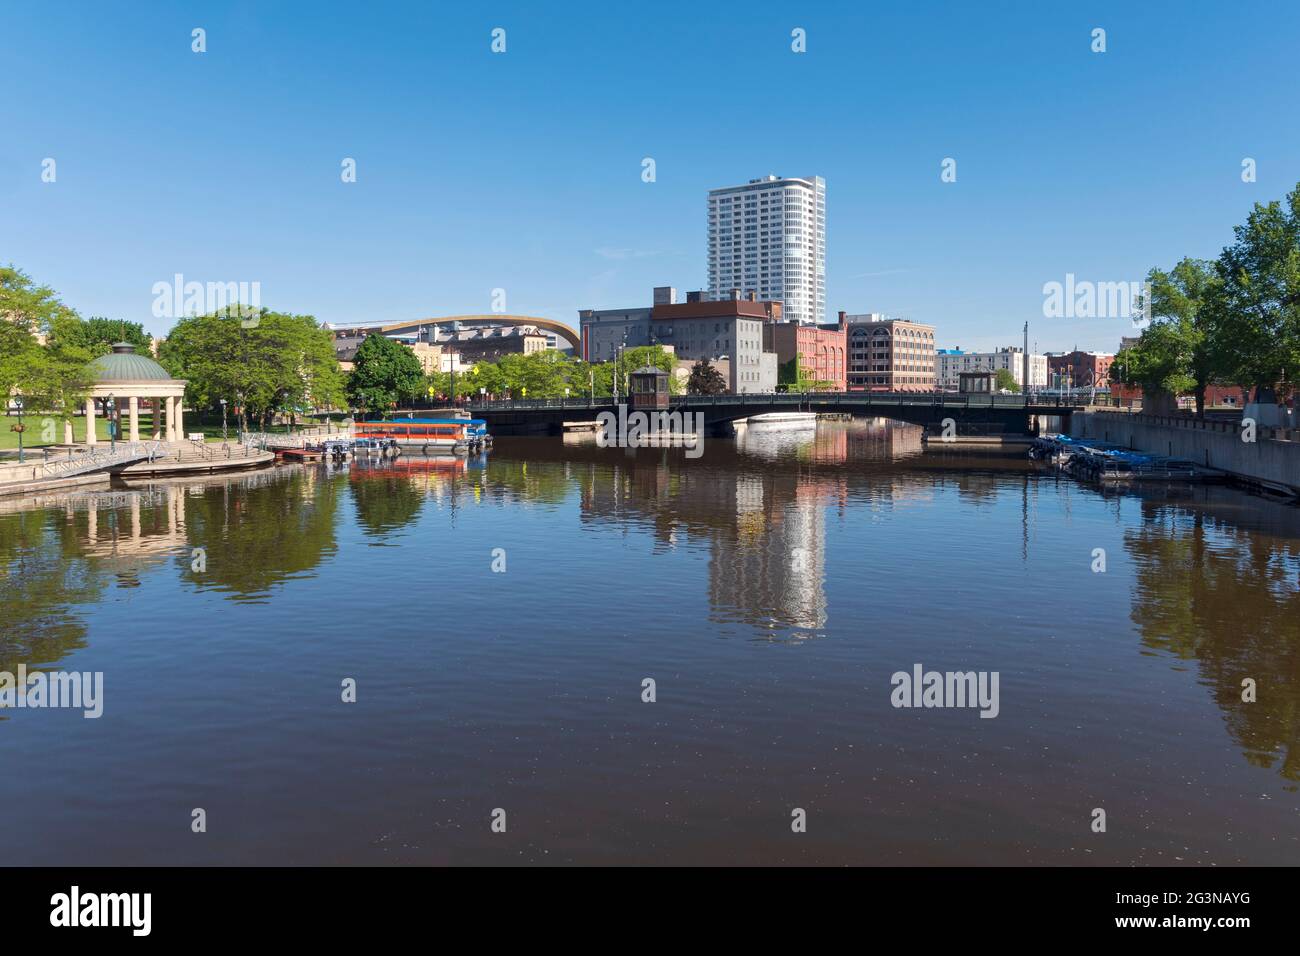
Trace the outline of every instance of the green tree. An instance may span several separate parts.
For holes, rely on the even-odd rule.
[[[33,390],[33,378],[40,375],[43,379],[48,369],[37,371],[42,362],[42,350],[36,337],[37,333],[49,333],[59,320],[76,318],[76,313],[61,302],[49,286],[37,286],[30,277],[12,265],[0,267],[0,393],[7,396],[15,386],[29,396]]]
[[[27,409],[59,413],[65,425],[70,425],[72,412],[83,402],[94,380],[87,366],[96,353],[81,344],[84,323],[72,309],[63,304],[49,287],[35,285],[28,275],[10,266],[0,269],[0,388],[5,396],[15,387],[21,392]],[[35,336],[38,331],[46,337],[46,346],[41,348]]]
[[[650,366],[658,368],[668,373],[668,379],[670,394],[680,394],[682,387],[674,373],[675,357],[661,346],[640,346],[624,350],[614,364],[618,377],[618,393],[621,397],[627,394],[629,374],[639,368]]]
[[[134,345],[139,353],[147,354],[151,351],[152,339],[140,323],[99,317],[92,317],[72,324],[63,331],[66,343],[87,349],[93,355],[107,354],[113,344],[124,341]]]
[[[1235,227],[1235,241],[1223,250],[1215,266],[1222,287],[1214,312],[1215,324],[1221,333],[1216,339],[1216,353],[1229,378],[1242,385],[1257,387],[1257,402],[1276,401],[1276,386],[1292,387],[1300,375],[1300,184],[1282,202],[1256,203],[1245,224]]]
[[[187,379],[187,400],[195,407],[214,409],[223,397],[234,404],[240,429],[247,430],[251,422],[258,422],[263,429],[276,412],[294,412],[305,407],[332,407],[343,402],[343,377],[336,360],[331,334],[310,316],[262,311],[250,315],[232,308],[219,313],[185,318],[178,322],[160,348],[159,360],[175,377]]]
[[[1182,325],[1175,321],[1161,321],[1150,324],[1143,332],[1136,344],[1120,350],[1110,368],[1109,377],[1112,382],[1141,387],[1144,394],[1144,409],[1158,414],[1171,412],[1176,406],[1176,397],[1192,389],[1196,383],[1188,371],[1187,342]]]
[[[1165,349],[1170,353],[1154,362],[1164,369],[1161,374],[1166,379],[1155,386],[1163,390],[1186,383],[1195,397],[1197,415],[1203,415],[1207,388],[1220,379],[1222,360],[1222,284],[1213,262],[1184,257],[1169,273],[1154,267],[1146,277],[1150,290],[1150,311],[1154,324],[1143,331],[1147,349]]]
[[[47,411],[58,416],[66,433],[71,427],[75,410],[83,405],[96,380],[89,366],[95,354],[83,346],[66,344],[60,337],[52,336],[45,348],[40,349],[30,364],[23,389],[25,403],[29,409]]]
[[[1013,392],[1020,392],[1020,386],[1012,372],[1008,369],[1003,368],[996,370],[995,377],[995,388],[999,390],[1005,390]]]
[[[346,393],[349,401],[355,406],[367,409],[387,409],[402,399],[410,399],[420,392],[424,378],[423,369],[413,351],[399,342],[379,334],[371,334],[361,345],[356,352],[354,369],[347,380]]]
[[[725,393],[727,389],[727,382],[715,366],[703,359],[698,359],[692,368],[685,387],[689,395],[716,395]]]

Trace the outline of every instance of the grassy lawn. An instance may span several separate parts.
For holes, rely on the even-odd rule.
[[[23,435],[23,448],[37,448],[49,444],[62,444],[64,438],[63,421],[57,416],[40,413],[24,412],[23,421],[25,428]],[[0,450],[18,448],[18,433],[11,430],[11,426],[17,425],[19,419],[15,413],[8,416],[0,416]],[[101,416],[96,416],[96,433],[99,440],[109,441],[108,421]],[[73,421],[74,437],[75,441],[85,441],[85,417],[75,417]],[[141,434],[153,434],[146,431],[147,416],[141,416],[140,423]],[[53,422],[52,427],[47,429],[45,425],[46,418]],[[53,436],[51,441],[42,440],[48,436]],[[130,427],[124,419],[124,426]]]

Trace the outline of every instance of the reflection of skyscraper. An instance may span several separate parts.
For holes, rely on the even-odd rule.
[[[833,500],[843,500],[844,476],[817,477],[798,470],[742,471],[738,459],[718,468],[683,468],[680,460],[659,450],[643,449],[636,455],[594,462],[576,477],[580,484],[583,520],[643,525],[664,548],[690,538],[708,540],[710,547],[708,592],[714,620],[740,620],[759,627],[819,628],[826,623],[827,603],[824,586],[825,510]]]
[[[825,507],[820,488],[793,475],[781,475],[770,481],[748,476],[736,477],[735,534],[714,534],[710,568],[709,597],[715,610],[735,609],[745,619],[758,625],[815,628],[825,625],[827,604],[824,587],[825,531]]]

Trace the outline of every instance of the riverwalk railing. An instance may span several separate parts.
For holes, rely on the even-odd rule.
[[[1106,416],[1113,415],[1122,416],[1123,421],[1215,433],[1240,434],[1245,428],[1241,420],[1230,420],[1200,419],[1192,416],[1174,415],[1162,415],[1125,412],[1113,409],[1093,411],[1093,414]],[[1300,428],[1290,427],[1256,426],[1255,433],[1256,440],[1269,440],[1289,442],[1300,441]]]
[[[90,448],[83,452],[70,454],[67,458],[41,463],[42,478],[70,477],[145,460],[152,461],[166,453],[162,441],[143,442],[121,443],[115,449],[101,450],[97,448]]]
[[[247,446],[251,445],[263,450],[281,448],[303,448],[309,438],[317,439],[346,438],[351,434],[349,427],[332,426],[328,429],[323,426],[307,426],[292,433],[243,432],[239,433],[239,442]]]
[[[707,395],[670,395],[670,404],[679,407],[697,407],[795,405],[841,406],[859,408],[878,406],[912,406],[966,409],[1027,409],[1038,414],[1049,413],[1052,409],[1075,410],[1087,404],[1082,399],[1056,395],[1009,395],[978,393],[888,393],[864,392],[790,392]],[[611,408],[628,401],[627,397],[592,399],[585,397],[530,399],[480,400],[471,401],[469,409],[483,412],[556,408],[593,409]]]

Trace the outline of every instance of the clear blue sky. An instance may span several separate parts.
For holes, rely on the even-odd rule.
[[[0,262],[13,261],[82,312],[142,321],[157,334],[171,323],[151,316],[152,285],[182,272],[188,281],[260,281],[263,306],[343,322],[491,311],[491,290],[504,287],[509,311],[576,322],[577,309],[645,305],[653,285],[704,286],[706,190],[767,174],[825,177],[828,191],[828,311],[892,313],[937,325],[939,345],[983,348],[1018,342],[1025,318],[1040,349],[1115,349],[1127,321],[1043,319],[1042,285],[1071,273],[1095,281],[1138,281],[1151,266],[1219,252],[1254,201],[1280,198],[1300,180],[1299,3],[1202,2],[481,4],[419,3],[7,3],[0,38],[6,97],[0,137]],[[507,54],[489,52],[491,28],[507,29]],[[357,159],[358,183],[340,182],[342,158]],[[939,181],[942,158],[957,159],[957,183]],[[192,28],[206,28],[208,53],[191,53]],[[792,28],[807,30],[808,52],[790,52]],[[57,183],[40,182],[43,158],[57,159]],[[1241,182],[1242,158],[1258,161],[1258,182]],[[1108,52],[1091,53],[1091,31],[1106,28]],[[657,160],[657,183],[640,181],[644,156]]]

